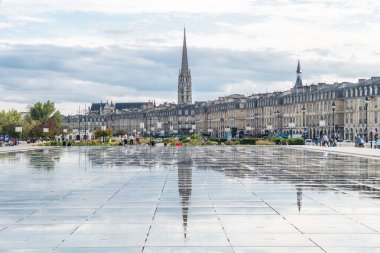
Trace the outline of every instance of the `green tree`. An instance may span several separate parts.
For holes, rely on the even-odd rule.
[[[61,129],[60,125],[62,121],[62,116],[59,111],[55,107],[55,103],[49,100],[45,103],[39,102],[35,103],[34,105],[29,107],[29,114],[26,120],[33,126],[30,128],[30,132],[33,137],[43,137],[41,136],[50,137],[61,133]],[[49,128],[49,133],[43,133],[43,128]]]
[[[103,139],[103,143],[106,136],[107,137],[112,136],[113,132],[112,129],[102,130],[99,128],[95,130],[94,133],[95,137],[98,138],[102,137]]]
[[[46,103],[38,102],[29,108],[29,111],[31,119],[36,121],[43,122],[49,119],[53,119],[54,120],[59,124],[61,123],[62,119],[62,117],[59,111],[55,108],[55,103],[49,100]]]
[[[25,125],[21,116],[22,115],[15,110],[13,109],[6,112],[5,110],[0,111],[0,130],[2,134],[7,134],[11,136],[12,137],[18,137],[19,134],[15,132],[15,126],[19,126],[23,127]]]

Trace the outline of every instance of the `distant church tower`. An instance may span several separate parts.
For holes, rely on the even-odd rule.
[[[302,79],[302,73],[300,65],[300,61],[298,59],[297,72],[296,70],[297,76],[297,78],[295,84],[295,88],[299,88],[303,86]]]
[[[184,28],[183,52],[182,50],[182,63],[180,71],[179,69],[178,86],[178,103],[179,105],[184,104],[191,104],[192,102],[192,86],[191,75],[190,71],[188,67],[187,48],[186,43],[186,33]]]

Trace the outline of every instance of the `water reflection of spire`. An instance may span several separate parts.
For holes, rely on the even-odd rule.
[[[183,151],[185,152],[180,155],[180,160],[178,163],[178,184],[179,194],[181,198],[182,214],[182,218],[184,231],[184,235],[185,241],[187,236],[188,214],[192,188],[192,169],[191,165],[192,163],[191,158],[188,152],[189,151]]]
[[[302,188],[300,187],[296,187],[297,193],[297,204],[299,212],[300,212],[302,205]]]

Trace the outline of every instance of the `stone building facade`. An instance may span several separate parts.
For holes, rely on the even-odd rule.
[[[82,137],[86,128],[88,134],[95,129],[104,126],[111,129],[115,132],[122,130],[132,134],[137,132],[157,135],[188,134],[196,132],[216,137],[225,137],[230,131],[232,136],[273,134],[286,132],[311,138],[316,138],[325,133],[329,136],[335,135],[338,139],[353,140],[355,136],[362,136],[367,138],[367,124],[369,132],[373,132],[374,138],[380,130],[380,78],[374,77],[366,80],[359,80],[357,84],[347,82],[330,84],[322,83],[294,88],[286,91],[261,94],[254,94],[249,96],[237,95],[221,97],[216,100],[195,102],[194,104],[164,104],[156,106],[152,102],[142,103],[136,103],[127,109],[116,110],[118,104],[92,105],[85,114],[64,117],[64,122],[77,133],[81,132]],[[367,111],[365,101],[366,97],[368,101]]]

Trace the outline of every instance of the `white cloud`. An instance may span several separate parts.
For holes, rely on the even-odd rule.
[[[194,0],[190,1],[182,0],[177,1],[167,0],[127,0],[129,1],[111,0],[106,1],[100,0],[79,0],[71,1],[49,0],[41,0],[37,1],[33,0],[14,0],[10,1],[4,1],[3,6],[7,12],[12,13],[16,12],[18,10],[24,12],[42,13],[60,11],[65,11],[98,12],[115,14],[116,13],[156,13],[177,12],[200,13],[242,12],[247,13],[250,9],[249,1],[243,0],[236,0],[232,1],[228,0]]]
[[[207,0],[181,1],[131,0],[127,1],[113,0],[83,0],[69,1],[47,0],[4,0],[0,5],[0,86],[2,106],[6,103],[25,104],[48,98],[54,100],[65,108],[73,104],[94,102],[105,99],[138,101],[154,99],[159,102],[176,100],[177,73],[181,59],[182,27],[186,24],[190,66],[193,76],[194,99],[207,100],[232,93],[248,93],[288,89],[294,82],[297,57],[299,53],[304,73],[304,83],[344,81],[354,81],[359,78],[379,75],[380,3],[376,0],[299,1],[293,0]]]
[[[0,100],[0,110],[4,110],[6,111],[14,109],[20,112],[26,112],[28,104],[24,103],[6,102],[4,102]]]

